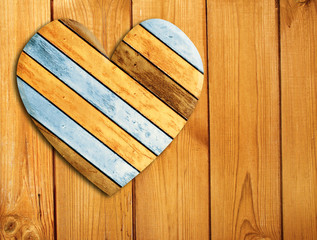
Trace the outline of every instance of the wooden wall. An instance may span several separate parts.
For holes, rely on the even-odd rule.
[[[317,0],[231,0],[40,0],[0,0],[0,7],[0,118],[0,239],[164,239],[214,240],[233,239],[317,239]],[[17,58],[23,47],[37,29],[51,20],[59,18],[71,18],[85,24],[101,42],[110,57],[116,45],[132,26],[148,18],[163,18],[175,24],[187,34],[197,47],[202,57],[205,70],[205,85],[197,107],[184,129],[171,145],[151,166],[114,196],[109,198],[79,174],[53,150],[31,122],[18,95],[15,74]]]

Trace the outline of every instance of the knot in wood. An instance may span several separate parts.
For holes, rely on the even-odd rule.
[[[18,219],[13,216],[9,216],[5,217],[3,224],[3,231],[7,234],[13,234],[17,229],[18,223]]]
[[[40,238],[38,234],[36,232],[32,231],[27,231],[23,234],[22,239],[23,240],[39,240]]]

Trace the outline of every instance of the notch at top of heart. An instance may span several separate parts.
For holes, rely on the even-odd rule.
[[[133,28],[118,45],[110,60],[106,56],[103,47],[93,35],[82,25],[72,20],[56,20],[43,27],[32,37],[23,50],[17,68],[18,87],[23,102],[29,114],[45,137],[64,158],[99,188],[110,195],[119,190],[140,173],[164,151],[181,130],[194,110],[202,89],[203,81],[203,65],[197,49],[185,34],[173,24],[161,19],[151,19],[143,22]]]

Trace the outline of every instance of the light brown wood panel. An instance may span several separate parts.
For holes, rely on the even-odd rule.
[[[135,210],[134,228],[137,239],[165,239],[209,239],[209,186],[208,125],[207,86],[206,81],[202,93],[195,110],[180,134],[158,159],[135,179],[134,204]],[[198,48],[206,67],[206,58],[205,54],[206,46],[205,0],[165,1],[133,0],[133,23],[136,24],[149,18],[161,18],[170,21],[184,31]]]
[[[283,168],[283,221],[284,239],[317,239],[317,143],[316,139],[317,135],[317,1],[307,1],[281,0],[281,75],[282,105],[282,156],[283,160],[282,164]]]
[[[217,0],[208,0],[208,38],[210,123],[210,156],[211,194],[211,236],[213,240],[234,239],[281,239],[280,170],[280,128],[279,89],[278,13],[278,7],[275,0],[244,1],[240,0],[229,1]]]
[[[56,162],[55,167],[56,177],[56,202],[57,210],[56,215],[57,235],[58,239],[130,239],[132,235],[132,183],[128,184],[116,194],[110,198],[94,186],[61,158],[56,153]],[[122,0],[117,1],[105,0],[100,1],[94,0],[85,0],[81,1],[71,0],[53,0],[54,19],[63,18],[71,18],[83,24],[92,31],[105,47],[108,57],[114,48],[117,42],[130,28],[130,21],[131,5],[130,1]]]
[[[54,239],[54,216],[52,150],[51,146],[47,142],[39,133],[28,116],[21,101],[18,93],[15,72],[17,59],[23,47],[29,39],[41,25],[49,21],[50,17],[50,5],[48,0],[44,1],[39,6],[38,1],[28,0],[19,1],[17,0],[5,0],[0,2],[0,22],[1,26],[0,49],[0,126],[0,239]]]

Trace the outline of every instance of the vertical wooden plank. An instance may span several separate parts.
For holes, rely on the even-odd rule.
[[[283,168],[283,225],[285,239],[317,239],[317,233],[317,131],[317,1],[307,1],[282,0],[281,3],[281,73],[282,107],[282,156],[283,160],[282,164]]]
[[[216,0],[208,0],[208,48],[210,87],[210,131],[211,183],[211,231],[213,240],[224,239],[281,239],[280,173],[280,157],[279,76],[278,25],[278,7],[274,1],[260,0],[247,1],[239,0],[230,1]]]
[[[34,0],[25,0],[21,1],[15,0],[3,0],[0,4],[0,22],[1,26],[0,49],[0,92],[0,170],[0,239],[54,239],[54,215],[52,149],[35,127],[24,108],[18,93],[16,79],[16,64],[20,53],[25,44],[38,28],[50,20],[50,9],[49,0],[41,1],[41,4]]]
[[[153,164],[135,179],[135,193],[134,198],[136,239],[209,239],[209,191],[208,114],[207,85],[205,81],[202,95],[194,112],[183,130],[174,141]],[[133,23],[135,24],[150,18],[162,18],[175,24],[186,33],[197,47],[202,57],[206,69],[206,59],[205,55],[206,45],[206,35],[205,0],[187,0],[183,1],[161,0],[133,0]]]
[[[66,161],[56,154],[56,211],[57,237],[60,239],[131,239],[132,233],[132,184],[130,183],[112,197],[107,196],[73,169]],[[55,19],[62,18],[71,18],[85,25],[101,42],[104,46],[108,57],[113,50],[116,44],[130,28],[130,23],[131,5],[130,1],[121,0],[117,1],[105,0],[100,1],[92,0],[77,1],[55,0],[53,6]]]

